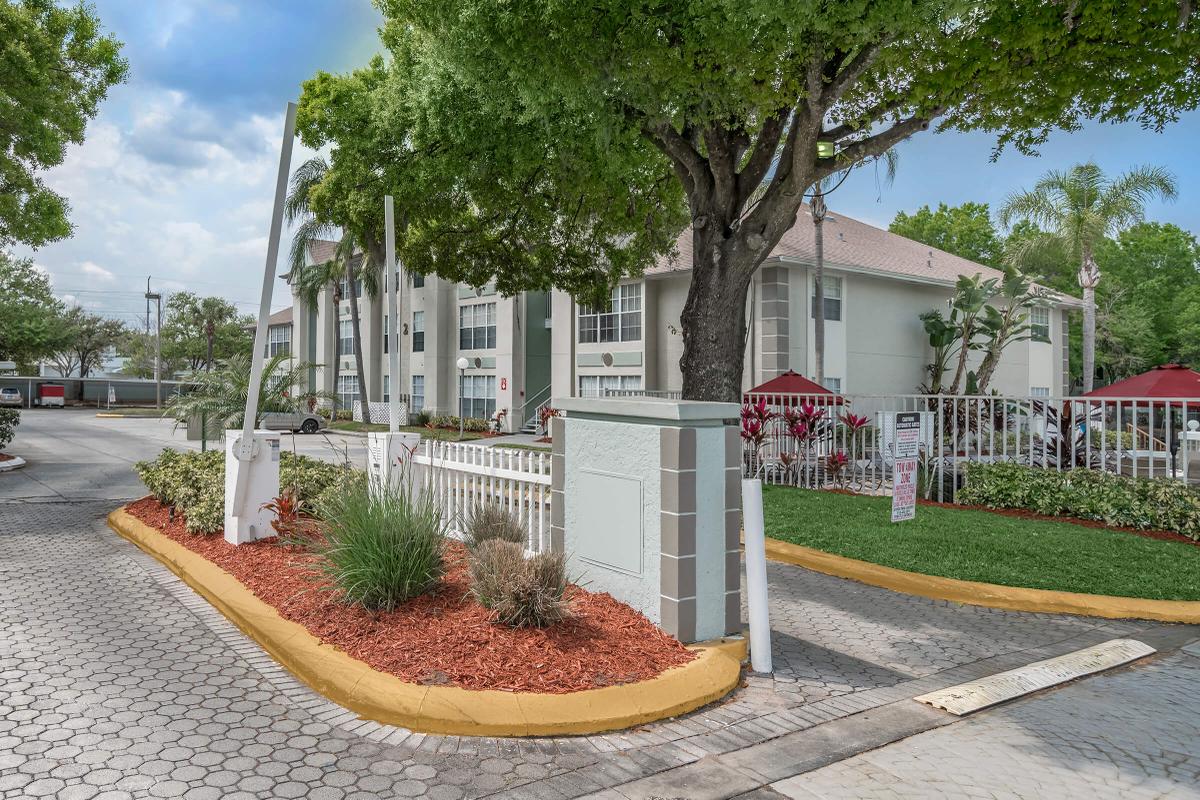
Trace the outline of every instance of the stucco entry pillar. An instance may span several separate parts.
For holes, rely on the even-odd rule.
[[[567,552],[570,576],[591,591],[608,593],[638,610],[669,633],[688,643],[740,632],[740,510],[741,449],[737,426],[737,404],[638,398],[590,399],[564,397],[552,403],[568,415],[552,421],[552,547]]]

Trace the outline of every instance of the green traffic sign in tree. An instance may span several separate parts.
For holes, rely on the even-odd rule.
[[[751,277],[795,219],[806,191],[822,178],[880,154],[912,135],[933,128],[992,131],[998,144],[1031,151],[1055,129],[1075,130],[1087,117],[1161,127],[1197,104],[1200,26],[1186,2],[1150,0],[1135,7],[1115,0],[1069,3],[1028,0],[961,2],[910,0],[828,3],[811,0],[720,0],[648,3],[625,0],[377,0],[386,15],[385,42],[415,56],[416,69],[397,75],[381,105],[415,109],[420,124],[407,132],[436,160],[463,148],[475,157],[460,160],[454,191],[469,198],[458,214],[424,220],[418,229],[433,268],[454,272],[453,253],[488,262],[505,286],[541,285],[564,263],[570,276],[612,281],[612,258],[633,275],[664,251],[662,222],[670,219],[666,179],[683,195],[692,229],[685,253],[692,279],[682,315],[684,397],[732,401],[739,399],[746,337],[745,302]]]

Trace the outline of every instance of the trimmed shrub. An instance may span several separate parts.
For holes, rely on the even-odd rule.
[[[1102,522],[1108,525],[1146,530],[1173,531],[1200,541],[1200,493],[1180,481],[1164,478],[1133,478],[1097,470],[1077,469],[1058,471],[1011,464],[968,464],[966,484],[958,492],[956,499],[959,503],[997,508],[1023,509],[1050,516],[1066,516]]]
[[[491,421],[478,418],[466,418],[462,420],[463,430],[467,432],[482,433],[490,431],[492,427]],[[443,415],[433,419],[434,427],[455,430],[459,428],[459,417],[454,415]]]
[[[2,450],[11,442],[15,435],[15,428],[19,425],[20,417],[19,410],[14,408],[0,408],[0,450]]]
[[[342,593],[345,602],[372,610],[392,610],[405,601],[432,590],[444,572],[443,560],[446,531],[431,493],[410,490],[402,483],[378,487],[372,492],[365,477],[348,483],[344,491],[323,499],[318,510],[324,521],[325,544],[318,547],[320,569]]]
[[[432,413],[427,409],[409,413],[409,426],[425,426],[429,424],[433,417]]]
[[[485,541],[500,540],[515,543],[523,546],[527,538],[524,528],[513,514],[499,506],[488,503],[479,503],[468,513],[464,528],[466,544],[471,549],[475,549]]]
[[[182,513],[186,518],[186,529],[195,533],[213,533],[223,530],[224,514],[224,487],[225,471],[223,451],[187,452],[165,449],[155,460],[139,462],[133,466],[150,493],[162,504],[171,506],[175,513]],[[294,486],[299,500],[310,504],[323,493],[347,479],[351,470],[311,458],[285,452],[280,455],[280,490]]]
[[[480,604],[494,612],[498,621],[512,627],[545,627],[561,621],[568,616],[569,611],[565,596],[567,584],[565,555],[561,553],[542,553],[526,558],[522,545],[500,539],[491,539],[481,543],[470,553],[469,562],[472,595]]]

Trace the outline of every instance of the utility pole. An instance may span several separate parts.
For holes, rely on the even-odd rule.
[[[148,276],[145,296],[148,310],[150,300],[155,300],[157,311],[155,333],[155,361],[154,370],[156,386],[156,408],[160,410],[162,406],[161,387],[161,293],[150,292],[150,276]],[[147,328],[149,314],[147,310]]]

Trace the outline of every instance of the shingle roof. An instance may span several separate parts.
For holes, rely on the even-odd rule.
[[[335,257],[338,245],[338,241],[324,240],[314,240],[309,243],[308,252],[310,264],[317,264],[327,262]]]
[[[980,274],[985,278],[1002,276],[1000,271],[859,221],[832,210],[824,223],[824,258],[826,266],[917,281],[953,285],[960,276]],[[799,210],[796,224],[786,232],[768,257],[807,264],[815,264],[815,236],[809,208],[806,203]],[[664,258],[645,272],[650,276],[690,270],[693,258],[691,229],[687,228],[676,242],[677,255]],[[1067,305],[1081,304],[1077,298],[1060,295],[1060,300]]]
[[[290,306],[270,315],[268,319],[268,325],[272,326],[277,325],[291,324],[293,320],[293,307]]]

